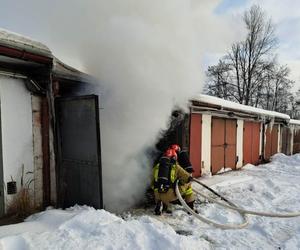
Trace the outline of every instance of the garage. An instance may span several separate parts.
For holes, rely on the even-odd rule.
[[[218,173],[221,170],[227,168],[236,169],[236,159],[237,161],[236,152],[236,135],[237,121],[234,119],[230,119],[218,118],[214,117],[211,124],[212,128],[211,135],[211,173],[214,174]]]
[[[272,155],[278,153],[282,147],[282,135],[281,128],[287,126],[291,121],[290,129],[296,133],[295,124],[300,128],[300,122],[296,121],[292,121],[288,115],[275,112],[247,106],[207,95],[195,96],[191,101],[190,106],[190,125],[189,148],[191,161],[198,175],[204,176],[223,172],[226,168],[234,170],[239,169],[249,163],[255,165],[264,160],[269,160]],[[300,132],[295,136],[295,150],[300,151]],[[290,148],[293,148],[293,142],[291,137],[290,142]],[[294,137],[294,134],[288,136]]]
[[[243,136],[243,165],[250,163],[250,164],[254,164],[254,165],[259,163],[259,159],[260,155],[259,151],[260,145],[260,129],[261,123],[250,121],[244,121]]]

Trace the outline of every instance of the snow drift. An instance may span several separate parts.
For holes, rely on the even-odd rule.
[[[28,219],[24,226],[27,233],[20,235],[8,236],[0,240],[3,249],[8,250],[16,250],[37,249],[41,250],[58,249],[70,250],[79,249],[137,249],[193,249],[197,250],[201,244],[201,249],[209,249],[209,243],[204,240],[194,236],[189,237],[178,235],[171,227],[145,215],[137,220],[134,219],[126,221],[104,210],[97,210],[87,207],[74,207],[68,211],[50,210],[36,215]],[[55,223],[57,228],[52,228]]]
[[[43,249],[145,249],[271,249],[300,249],[300,217],[282,219],[253,216],[249,216],[250,223],[247,228],[240,230],[220,230],[203,223],[187,214],[180,206],[174,207],[172,216],[157,217],[153,215],[153,210],[135,210],[122,218],[103,210],[96,210],[92,208],[76,206],[65,211],[52,209],[29,217],[24,223],[0,227],[0,245],[3,249],[12,250]],[[282,212],[299,210],[300,204],[300,154],[292,156],[286,156],[282,154],[277,154],[272,159],[271,163],[255,167],[249,164],[240,171],[230,171],[218,176],[201,179],[229,199],[241,206],[252,210]],[[209,218],[222,223],[237,223],[241,219],[234,212],[216,205],[204,202],[200,203],[198,199],[196,206],[197,210]],[[190,236],[179,235],[175,232],[190,232]]]

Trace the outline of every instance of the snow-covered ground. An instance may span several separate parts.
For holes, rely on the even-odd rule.
[[[189,215],[179,206],[173,206],[173,215],[164,215],[158,218],[152,214],[152,210],[139,209],[125,214],[121,218],[104,210],[96,210],[92,208],[76,206],[67,210],[61,210],[51,209],[31,216],[23,223],[0,227],[0,242],[2,249],[24,250],[29,249],[151,249],[241,249],[300,249],[300,217],[282,219],[253,216],[249,216],[250,225],[246,228],[239,230],[221,230],[205,224]],[[288,157],[282,154],[276,154],[272,159],[272,163],[258,166],[247,165],[240,171],[233,171],[201,180],[231,200],[244,208],[261,211],[283,212],[300,210],[300,154]],[[235,212],[224,209],[216,205],[198,201],[196,206],[198,211],[202,214],[221,223],[237,223],[241,221],[239,217]],[[195,185],[193,187],[199,189],[203,189]]]

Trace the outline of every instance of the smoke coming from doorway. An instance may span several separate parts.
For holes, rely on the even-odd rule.
[[[100,18],[96,29],[88,43],[88,48],[81,56],[87,69],[98,78],[103,88],[103,110],[101,110],[103,170],[104,182],[104,200],[108,209],[121,210],[132,205],[142,197],[148,184],[152,167],[145,154],[146,149],[154,145],[160,130],[166,128],[172,109],[176,105],[186,105],[189,97],[201,90],[201,70],[200,63],[201,59],[198,52],[192,21],[190,17],[191,6],[183,1],[131,1],[131,5],[120,0],[110,11],[105,10],[105,17]]]
[[[120,211],[133,205],[142,197],[149,180],[152,167],[145,153],[148,148],[153,146],[161,129],[165,129],[172,110],[175,105],[186,107],[188,99],[200,91],[202,82],[201,75],[201,53],[203,46],[199,37],[199,29],[195,30],[195,12],[201,17],[201,8],[205,11],[206,4],[211,7],[213,1],[203,1],[202,5],[192,0],[126,0],[98,1],[92,0],[82,1],[78,0],[62,1],[55,0],[48,4],[41,1],[31,0],[34,12],[28,8],[28,2],[19,8],[25,13],[29,13],[26,18],[36,18],[29,24],[42,32],[49,34],[47,43],[54,44],[59,55],[77,58],[84,70],[96,77],[99,82],[99,93],[101,92],[101,122],[103,177],[104,185],[104,201],[106,208],[115,211]],[[206,19],[209,15],[203,15]]]

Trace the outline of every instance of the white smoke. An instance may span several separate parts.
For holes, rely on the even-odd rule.
[[[104,201],[109,209],[121,209],[130,206],[143,195],[152,167],[143,154],[145,148],[154,144],[160,129],[165,128],[173,107],[177,104],[183,106],[187,105],[188,98],[201,90],[201,59],[195,38],[190,6],[187,2],[171,0],[173,1],[133,1],[131,6],[123,1],[119,2],[117,13],[112,12],[99,20],[96,31],[88,43],[89,48],[81,56],[90,72],[98,77],[101,83],[105,86],[103,110],[101,114],[103,151]]]
[[[222,21],[213,17],[212,11],[219,1],[169,0],[126,0],[98,1],[94,0],[82,1],[51,1],[51,4],[35,0],[31,0],[34,12],[29,7],[28,0],[22,8],[24,13],[38,19],[32,27],[40,27],[40,32],[44,32],[44,39],[54,45],[56,51],[64,57],[75,56],[75,61],[79,62],[87,72],[95,76],[99,81],[102,93],[101,128],[104,192],[104,201],[106,208],[116,211],[122,210],[131,206],[141,198],[149,181],[149,176],[152,168],[145,154],[145,149],[154,144],[161,129],[165,129],[172,110],[175,105],[186,107],[189,98],[200,92],[203,81],[202,77],[201,54],[210,43],[221,44],[217,39],[222,38],[215,33],[222,25]],[[210,40],[209,33],[213,36]]]

